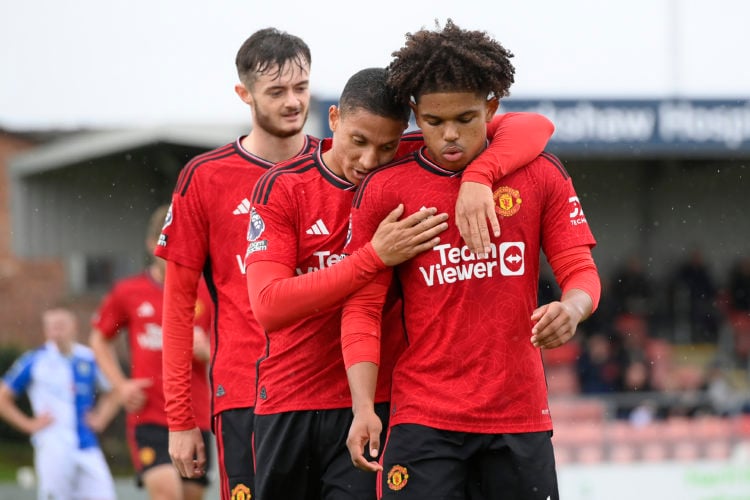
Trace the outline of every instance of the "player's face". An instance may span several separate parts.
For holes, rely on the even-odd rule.
[[[68,344],[75,340],[76,334],[76,322],[75,318],[71,312],[61,309],[53,309],[55,310],[46,311],[43,316],[43,323],[45,338],[58,343]]]
[[[329,111],[329,124],[333,134],[333,145],[330,151],[330,156],[326,158],[327,164],[337,175],[342,176],[355,185],[359,185],[362,180],[370,171],[391,161],[396,153],[401,137],[407,125],[406,123],[374,114],[362,109],[353,110],[342,114],[337,107],[332,106]]]
[[[429,157],[443,168],[454,171],[461,170],[486,147],[486,124],[493,118],[498,106],[498,100],[488,99],[472,92],[437,92],[422,95],[417,104],[412,105],[417,125],[422,130]]]
[[[253,125],[276,137],[290,137],[300,132],[303,128],[308,115],[310,99],[309,80],[309,66],[300,67],[296,62],[290,62],[284,66],[280,72],[274,66],[259,76],[248,93],[249,103],[252,107],[253,117]]]

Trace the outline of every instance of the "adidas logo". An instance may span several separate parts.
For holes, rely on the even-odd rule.
[[[325,235],[329,235],[330,233],[328,229],[322,220],[323,219],[318,219],[311,227],[306,230],[306,234]]]
[[[246,198],[242,200],[242,201],[233,212],[234,215],[245,215],[249,213],[250,209],[250,201]]]

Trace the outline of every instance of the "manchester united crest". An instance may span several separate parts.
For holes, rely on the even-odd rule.
[[[496,203],[495,209],[498,215],[506,217],[509,217],[517,213],[520,209],[522,201],[518,190],[506,186],[502,186],[493,192],[493,197]]]
[[[231,494],[231,500],[252,500],[252,495],[250,489],[245,485],[243,483],[239,483],[232,489]]]
[[[409,476],[408,473],[407,468],[400,465],[394,465],[388,473],[387,477],[387,481],[388,487],[392,490],[397,491],[403,489],[407,485]]]
[[[144,447],[140,448],[138,452],[140,461],[143,466],[148,466],[152,464],[156,458],[156,454],[154,449],[150,447]]]

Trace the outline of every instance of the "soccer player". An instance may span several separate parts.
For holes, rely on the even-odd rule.
[[[319,141],[303,132],[310,101],[309,80],[311,57],[308,45],[296,36],[270,27],[254,32],[242,45],[235,56],[239,80],[234,92],[250,107],[253,126],[249,133],[228,144],[194,158],[182,169],[172,196],[171,207],[155,254],[167,260],[163,325],[164,343],[164,386],[170,435],[170,456],[184,478],[204,475],[206,452],[191,404],[195,396],[190,387],[193,306],[200,275],[204,275],[214,301],[215,313],[210,336],[211,346],[210,366],[212,426],[217,446],[221,499],[254,497],[254,466],[252,448],[255,364],[263,349],[262,330],[253,317],[247,294],[244,257],[251,191],[258,177],[276,163],[313,150]]]
[[[590,252],[595,243],[568,173],[556,157],[544,152],[525,167],[495,181],[492,188],[502,227],[501,237],[493,236],[486,255],[470,253],[454,227],[441,234],[441,244],[386,272],[348,298],[343,314],[342,343],[353,402],[354,418],[348,443],[352,461],[362,469],[379,471],[382,498],[422,499],[479,497],[489,500],[558,499],[558,491],[551,437],[552,424],[542,361],[543,350],[560,346],[574,335],[577,325],[594,311],[600,295],[600,281]],[[389,83],[405,102],[410,102],[426,146],[408,158],[377,170],[363,181],[354,200],[350,248],[359,248],[368,241],[379,221],[396,204],[403,204],[407,212],[428,203],[443,212],[454,205],[465,166],[486,147],[486,127],[515,78],[510,52],[484,32],[463,30],[449,20],[443,28],[407,34],[407,44],[395,53],[389,68]],[[389,435],[381,456],[380,419],[375,410],[380,343],[378,318],[392,277],[401,289],[404,306],[405,330],[408,342],[393,371]],[[561,300],[537,306],[540,254],[543,250],[563,291]]]
[[[438,244],[438,234],[446,229],[446,214],[436,214],[434,209],[417,207],[403,220],[397,220],[405,211],[396,204],[381,219],[380,228],[359,253],[342,261],[347,234],[349,214],[356,187],[369,171],[390,161],[400,151],[410,151],[423,143],[418,131],[401,137],[408,124],[410,110],[406,104],[395,102],[386,85],[386,73],[384,68],[368,68],[353,75],[348,81],[337,105],[329,109],[329,122],[334,138],[324,140],[315,152],[278,165],[260,178],[253,192],[248,229],[247,281],[250,299],[256,317],[266,330],[266,349],[258,364],[255,441],[256,459],[256,497],[260,499],[290,498],[361,499],[375,497],[374,476],[352,468],[345,443],[351,415],[351,403],[341,355],[340,336],[341,303],[348,293],[371,280],[388,264],[394,265]],[[521,167],[541,151],[551,132],[549,121],[534,114],[532,121],[540,131],[516,148],[524,152],[508,154],[493,152],[506,169]],[[383,344],[389,360],[404,348],[397,302],[386,312],[389,340]],[[381,418],[387,418],[390,383],[390,371],[383,370],[377,398]],[[502,146],[514,116],[497,117],[495,147]],[[514,161],[516,155],[527,157],[523,162]],[[517,115],[517,123],[525,124],[523,115]]]
[[[97,498],[103,500],[112,500],[116,498],[113,480],[96,435],[104,429],[120,408],[110,385],[98,368],[92,350],[76,341],[77,323],[74,313],[65,308],[50,308],[42,315],[45,345],[22,355],[6,373],[0,386],[0,417],[17,429],[30,435],[34,451],[34,461],[38,485],[38,499],[49,499]],[[29,397],[33,415],[27,415],[15,404],[15,398],[25,391]]]
[[[172,464],[168,449],[168,433],[162,377],[162,324],[163,282],[166,263],[153,255],[168,208],[162,205],[154,211],[147,226],[145,245],[151,260],[144,272],[120,280],[103,299],[92,320],[90,343],[102,370],[112,383],[126,411],[127,439],[136,476],[137,485],[145,488],[151,499],[174,499],[199,500],[203,497],[207,480],[206,475],[196,478],[182,478]],[[193,404],[204,443],[210,443],[210,427],[208,375],[209,343],[207,333],[211,320],[210,297],[205,286],[193,307],[195,321],[191,379],[194,396]],[[118,335],[127,330],[130,361],[130,377],[126,377],[120,367],[114,344]]]

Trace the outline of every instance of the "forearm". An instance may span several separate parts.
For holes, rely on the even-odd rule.
[[[561,301],[572,306],[581,313],[581,321],[589,317],[598,305],[601,293],[601,284],[597,268],[592,257],[590,248],[586,245],[572,248],[550,258],[549,262],[558,283],[562,291]]]
[[[268,331],[275,331],[306,317],[335,306],[341,305],[348,296],[372,280],[385,266],[373,249],[369,243],[337,264],[315,272],[296,275],[293,270],[279,263],[259,262],[248,265],[247,276],[248,293],[256,320]]]
[[[100,330],[94,328],[91,333],[89,341],[91,347],[94,353],[98,366],[107,379],[117,391],[121,389],[127,378],[122,369],[116,355],[114,347],[110,341],[106,338]]]
[[[96,431],[101,432],[105,429],[118,413],[121,407],[119,401],[114,392],[111,391],[101,394],[94,409],[95,417],[98,424]]]
[[[195,306],[200,272],[169,261],[167,267],[165,278],[165,292],[162,325],[163,347],[163,382],[165,397],[165,407],[170,430],[186,430],[196,426],[192,408],[191,378],[192,374]]]
[[[593,301],[590,295],[585,291],[578,289],[570,289],[562,294],[561,301],[565,306],[573,309],[580,316],[578,322],[583,321],[589,317],[593,311]]]
[[[16,404],[15,399],[12,393],[4,383],[0,390],[0,418],[17,430],[26,434],[31,434],[33,426],[33,418],[21,411]]]
[[[374,402],[378,373],[378,365],[370,362],[362,362],[351,365],[347,370],[347,374],[352,400],[352,409],[355,414],[360,411],[374,411]]]

